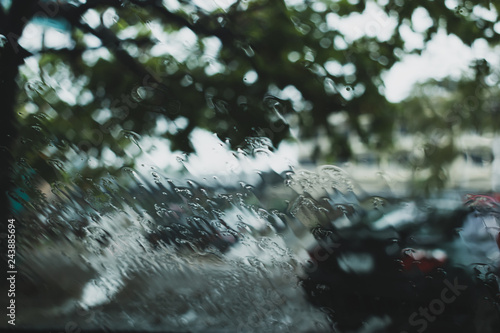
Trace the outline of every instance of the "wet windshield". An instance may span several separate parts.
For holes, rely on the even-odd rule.
[[[22,1],[0,0],[1,191],[1,229],[4,314],[0,328],[50,331],[251,332],[497,332],[500,328],[500,140],[498,136],[500,63],[498,4],[492,1],[328,0],[215,0],[112,0]]]

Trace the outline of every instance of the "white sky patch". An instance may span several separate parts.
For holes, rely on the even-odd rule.
[[[205,69],[205,73],[210,76],[223,72],[224,67],[218,60],[218,55],[222,46],[221,41],[216,37],[205,37],[202,41],[204,48],[204,54],[202,58],[206,64]]]
[[[372,1],[366,2],[366,10],[362,13],[353,13],[345,17],[341,17],[334,13],[327,14],[327,23],[330,28],[337,30],[343,34],[346,41],[350,43],[360,38],[365,35],[371,37],[376,37],[380,41],[387,41],[392,35],[397,23],[395,19],[388,16],[386,12],[382,10],[379,6]]]
[[[46,89],[50,90],[53,89],[56,93],[59,99],[71,105],[75,105],[77,97],[81,91],[82,87],[82,82],[78,81],[71,81],[69,77],[69,69],[62,65],[55,76],[44,75],[43,79],[47,85]],[[39,64],[39,56],[25,58],[25,65],[20,67],[20,71],[27,77],[40,77],[41,74]],[[35,82],[39,81],[37,78],[29,81]]]
[[[112,150],[107,147],[104,147],[101,152],[101,161],[107,166],[112,166],[119,167],[124,164],[123,163],[123,159],[117,156],[116,155]]]
[[[24,64],[24,65],[20,67],[20,71],[27,77],[31,77],[39,75],[40,70],[39,65],[39,61],[38,56],[34,57],[29,57],[25,59]]]
[[[96,10],[92,9],[88,9],[82,17],[84,22],[88,24],[91,27],[95,29],[96,28],[100,25],[100,17],[99,13]]]
[[[498,14],[492,5],[490,5],[490,9],[485,8],[481,6],[475,6],[473,10],[473,14],[483,19],[491,22],[495,22],[498,18]]]
[[[405,41],[405,50],[407,51],[411,51],[415,49],[422,49],[424,46],[424,38],[422,34],[415,32],[411,29],[409,25],[403,24],[399,29],[399,31],[402,37]]]
[[[271,94],[274,95],[283,100],[290,100],[292,103],[292,105],[295,110],[299,110],[303,109],[304,105],[304,101],[303,97],[301,93],[296,87],[292,85],[287,85],[283,90],[279,90],[277,87],[273,87],[269,89]]]
[[[419,7],[413,12],[412,17],[412,26],[416,33],[417,32],[423,32],[430,28],[433,24],[433,21],[428,12],[425,8],[421,7]]]
[[[193,0],[194,4],[207,11],[211,12],[215,10],[220,9],[226,10],[237,1],[233,0]]]
[[[82,55],[82,59],[86,62],[88,66],[93,66],[100,58],[104,59],[109,60],[112,58],[111,54],[108,49],[104,48],[105,47],[101,47],[97,49],[89,49],[83,52]]]
[[[180,163],[176,161],[176,156],[180,154],[175,154],[170,150],[169,141],[165,139],[157,137],[153,137],[143,136],[140,142],[141,147],[143,147],[143,153],[138,157],[136,161],[136,165],[146,164],[147,165],[153,165],[163,170],[172,169],[179,171],[184,167]]]
[[[348,45],[344,39],[340,36],[335,36],[334,41],[334,45],[337,50],[346,50],[348,47]]]
[[[42,47],[42,40],[43,30],[38,26],[32,23],[28,23],[24,29],[20,39],[18,41],[21,46],[30,51],[40,50]]]
[[[458,0],[445,0],[445,5],[448,9],[452,9],[452,10],[456,8],[459,4]]]
[[[290,169],[290,165],[296,165],[298,157],[296,147],[292,144],[282,144],[277,151],[266,154],[259,154],[256,157],[246,156],[241,153],[235,153],[215,135],[205,130],[197,129],[192,132],[191,139],[195,148],[196,154],[192,155],[185,164],[191,175],[195,175],[199,177],[216,176],[222,181],[228,181],[229,184],[234,184],[234,177],[237,176],[239,180],[245,180],[252,183],[252,178],[258,179],[257,171],[267,171],[271,169],[279,173]]]
[[[120,30],[117,34],[117,36],[121,39],[129,39],[136,38],[138,34],[139,30],[134,26],[130,26]]]
[[[216,75],[214,74],[222,73],[224,70],[224,66],[219,62],[213,59],[208,58],[207,60],[208,64],[205,66],[204,70],[206,75],[211,76]]]
[[[175,11],[179,9],[180,7],[180,3],[176,0],[163,0],[162,2],[164,6],[170,10],[171,11]]]
[[[114,8],[109,8],[103,13],[102,18],[103,24],[108,28],[112,27],[112,26],[118,22],[119,18],[119,17]]]
[[[72,40],[69,32],[49,27],[34,22],[32,23],[28,23],[24,29],[22,34],[19,40],[19,44],[24,48],[31,52],[35,53],[41,50],[43,47],[53,49],[69,48],[73,47],[74,42]]]
[[[69,33],[56,30],[56,29],[49,28],[45,30],[45,34],[44,38],[45,46],[49,48],[58,49],[67,47],[68,48],[72,47],[73,43],[73,42]]]
[[[389,101],[394,102],[401,101],[409,95],[414,84],[418,82],[423,82],[431,78],[440,79],[449,76],[459,79],[460,75],[467,71],[472,60],[480,58],[485,58],[497,66],[498,61],[486,43],[480,40],[475,43],[472,49],[462,43],[460,39],[452,34],[448,36],[441,30],[429,43],[421,56],[415,55],[407,55],[383,76],[386,87],[385,94]],[[334,13],[327,14],[327,22],[329,27],[337,30],[343,34],[345,39],[349,43],[364,36],[375,37],[380,41],[388,41],[396,26],[396,20],[389,16],[372,1],[368,1],[364,13],[354,13],[345,17],[341,17]],[[432,25],[432,21],[426,9],[421,7],[416,9],[412,16],[412,26],[414,31],[408,26],[401,26],[400,31],[405,41],[405,47],[408,51],[424,47],[423,36],[419,33],[426,30]],[[481,8],[476,6],[474,10],[474,14],[487,20],[496,20],[498,16],[494,9]],[[326,70],[331,74],[337,75],[341,72],[341,68],[333,62],[327,64]],[[459,3],[455,0],[446,0],[446,7],[455,9]],[[288,0],[286,4],[295,5],[303,4],[302,0]],[[497,24],[494,29],[500,31],[500,24]]]
[[[151,50],[151,55],[156,57],[168,54],[172,55],[177,61],[182,62],[186,60],[191,51],[195,46],[198,37],[188,28],[183,28],[176,32],[168,33],[164,32],[161,24],[157,22],[152,22],[148,24],[154,37],[158,39],[160,43],[154,46]]]
[[[95,284],[95,280],[93,280],[86,284],[83,290],[82,297],[79,303],[85,308],[94,306],[105,303],[105,302],[109,301],[109,296],[105,293],[107,292]]]
[[[83,37],[83,42],[90,48],[96,48],[102,45],[101,40],[97,37],[93,35],[89,34],[85,34]]]
[[[197,129],[192,132],[191,137],[191,141],[195,147],[196,153],[190,156],[187,162],[183,163],[191,176],[200,178],[216,176],[223,183],[234,183],[235,176],[242,174],[244,166],[248,169],[249,165],[242,166],[239,162],[237,157],[233,153],[226,144],[221,141],[217,136],[205,130]]]
[[[409,96],[412,90],[414,84],[424,82],[431,78],[436,79],[442,79],[448,76],[459,79],[461,75],[469,70],[469,66],[474,59],[479,59],[484,58],[489,61],[494,65],[498,65],[498,60],[494,53],[489,47],[486,41],[482,40],[478,40],[474,43],[472,48],[466,46],[456,35],[448,35],[441,29],[437,35],[433,37],[421,55],[406,55],[401,62],[397,63],[387,72],[383,76],[386,87],[386,96],[389,101],[394,102],[398,102]]]
[[[57,89],[57,95],[61,100],[70,105],[75,105],[76,103],[76,95],[73,93],[63,88],[57,87],[60,89]]]
[[[338,76],[342,75],[343,71],[342,66],[338,61],[331,60],[333,61],[327,61],[324,65],[325,69],[327,70],[329,74],[334,76]]]
[[[253,84],[257,81],[258,77],[257,71],[251,70],[244,75],[243,80],[245,84],[249,85]]]
[[[298,150],[296,144],[285,142],[275,151],[268,154],[260,154],[256,157],[247,156],[240,152],[231,151],[228,145],[222,141],[214,134],[202,129],[195,129],[190,136],[195,152],[186,158],[181,152],[172,152],[169,147],[169,143],[166,139],[143,136],[140,142],[143,152],[136,160],[136,165],[144,164],[154,166],[160,169],[180,172],[184,167],[189,173],[191,178],[201,182],[204,178],[211,179],[215,176],[223,184],[234,185],[235,181],[244,181],[250,183],[256,183],[261,181],[257,171],[266,171],[273,170],[278,173],[289,170],[291,165],[298,165]]]
[[[207,37],[202,40],[205,48],[204,52],[204,56],[207,57],[214,58],[218,56],[219,52],[222,47],[222,44],[219,38],[215,37]]]
[[[163,117],[158,117],[156,121],[156,127],[154,131],[155,135],[161,135],[165,134],[168,130],[169,126],[168,125],[168,121]]]
[[[291,7],[303,4],[304,2],[304,0],[285,0],[286,5],[290,7]]]

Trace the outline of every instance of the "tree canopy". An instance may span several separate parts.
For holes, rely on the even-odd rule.
[[[435,125],[452,133],[457,128],[474,128],[493,125],[483,113],[491,114],[493,104],[487,104],[479,91],[480,109],[471,109],[469,100],[454,95],[450,102],[434,100],[446,114],[436,111],[430,118],[421,110],[426,98],[414,94],[414,99],[400,105],[387,102],[382,75],[407,54],[419,54],[438,31],[457,35],[467,46],[483,39],[493,46],[498,42],[498,4],[489,0],[473,1],[349,0],[329,1],[239,0],[222,7],[208,7],[201,2],[144,0],[30,1],[3,1],[0,10],[0,33],[3,37],[0,58],[2,111],[7,120],[4,124],[4,146],[8,146],[24,180],[28,182],[34,169],[50,182],[70,174],[63,167],[70,160],[80,175],[94,177],[116,168],[134,165],[134,153],[126,152],[145,136],[160,137],[169,140],[172,151],[190,153],[193,149],[190,135],[195,128],[202,128],[214,133],[232,149],[247,149],[251,144],[248,138],[268,137],[270,149],[291,138],[314,142],[316,148],[310,153],[313,159],[321,158],[334,162],[347,160],[351,154],[350,139],[355,135],[371,150],[384,150],[393,146],[394,134],[404,128],[424,133]],[[474,90],[478,82],[484,83],[479,89],[487,90],[494,84],[483,79],[491,73],[487,61],[479,61],[474,65],[475,77],[456,83],[437,82],[438,86],[457,91]],[[371,15],[364,26],[344,26],[343,21],[369,11]],[[421,47],[409,47],[404,37],[409,31],[421,37]],[[122,163],[103,165],[103,153]],[[44,26],[44,34],[37,34],[32,25]],[[317,142],[326,137],[329,143],[326,149]],[[418,24],[417,14],[426,18],[426,25]],[[448,161],[454,154],[449,154],[441,158]]]
[[[422,330],[446,310],[430,330],[455,331],[498,327],[498,250],[498,195],[434,196],[426,199],[367,191],[340,165],[362,150],[371,167],[383,158],[398,160],[426,190],[445,187],[447,166],[461,153],[456,140],[464,132],[494,137],[498,128],[500,64],[476,58],[462,76],[420,82],[403,102],[388,101],[383,77],[409,54],[421,54],[437,34],[455,35],[468,47],[478,43],[495,48],[500,40],[499,2],[487,0],[217,0],[0,0],[0,95],[2,118],[0,125],[0,216],[0,245],[11,270],[19,269],[18,285],[10,276],[4,283],[17,287],[18,323],[26,327],[92,329],[124,328],[128,329],[282,331],[283,324],[298,332],[301,320],[315,332],[323,329],[308,309],[312,303],[332,330],[353,331],[411,331],[418,323],[417,310],[435,313]],[[178,174],[150,165],[140,166],[142,153],[159,149],[154,142],[167,142],[172,152],[161,152],[171,158],[195,158],[196,134],[204,130],[217,136],[222,146],[235,156],[254,157],[277,149],[289,139],[311,146],[308,158],[320,166],[317,171],[295,170],[284,175],[271,172],[253,174],[262,182],[247,183],[233,177],[234,188],[182,175],[182,185],[174,179]],[[464,294],[452,306],[442,293],[453,286]],[[470,155],[480,161],[491,161],[491,149]],[[260,302],[281,289],[287,297]],[[404,146],[402,140],[410,139],[412,146]]]

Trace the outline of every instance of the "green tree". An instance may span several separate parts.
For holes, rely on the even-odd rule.
[[[423,140],[421,144],[423,153],[420,159],[414,159],[414,163],[408,163],[410,168],[415,172],[425,170],[430,170],[429,177],[420,180],[422,186],[430,190],[434,188],[442,188],[447,180],[447,168],[452,161],[462,153],[468,153],[461,150],[457,145],[457,140],[463,140],[462,134],[474,134],[490,138],[498,134],[499,126],[496,121],[500,111],[498,99],[500,92],[498,88],[498,69],[493,68],[482,58],[471,63],[469,73],[465,73],[460,80],[455,80],[448,77],[441,80],[430,80],[416,86],[411,96],[397,106],[398,110],[396,123],[402,132],[420,136]],[[476,147],[484,151],[474,152],[487,160],[491,160],[491,152],[490,147]]]
[[[498,20],[490,21],[477,14],[481,10],[499,11],[497,3],[489,1],[461,1],[453,8],[441,1],[384,0],[375,2],[382,14],[375,18],[359,39],[346,36],[337,24],[341,19],[366,10],[367,2],[354,0],[325,1],[239,0],[226,9],[205,10],[190,1],[127,0],[73,1],[27,0],[23,1],[2,1],[0,8],[0,33],[3,37],[0,52],[0,94],[4,119],[1,130],[4,161],[2,165],[2,188],[9,189],[8,174],[30,187],[40,174],[50,183],[78,172],[84,177],[96,177],[117,167],[134,165],[134,154],[126,153],[143,135],[162,136],[170,141],[172,150],[191,153],[190,133],[196,128],[206,128],[230,143],[231,148],[246,147],[248,137],[268,137],[274,146],[289,137],[289,127],[297,128],[300,139],[316,141],[325,135],[331,143],[329,151],[314,150],[312,158],[323,157],[330,161],[345,161],[350,155],[349,137],[356,133],[369,148],[380,150],[391,146],[399,109],[385,99],[381,75],[408,53],[420,53],[421,49],[408,49],[400,31],[405,27],[415,30],[414,13],[418,10],[427,12],[432,22],[422,33],[425,45],[441,27],[470,46],[476,39],[484,39],[493,46],[499,38],[494,26]],[[29,22],[69,33],[71,47],[52,48],[44,37],[31,37],[42,44],[39,48],[26,50],[18,43]],[[118,166],[90,165],[82,162],[77,170],[64,170],[64,163],[90,156],[100,161],[104,151],[110,151],[123,162]],[[415,109],[412,115],[423,127],[428,119],[414,102]],[[162,119],[177,126],[160,134],[156,126]],[[348,123],[337,124],[331,116],[337,113],[345,114]],[[378,30],[392,24],[394,28],[388,37],[377,34]],[[29,59],[35,59],[39,71],[23,65]],[[178,57],[161,49],[185,49]],[[193,41],[187,47],[177,40],[188,37]],[[17,172],[11,174],[13,164]],[[452,153],[442,158],[452,158]]]

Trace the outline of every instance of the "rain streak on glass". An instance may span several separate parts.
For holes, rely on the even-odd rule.
[[[255,332],[491,332],[500,330],[500,212],[499,65],[497,52],[500,30],[498,3],[491,1],[420,2],[403,0],[361,1],[244,0],[84,1],[0,1],[0,98],[2,102],[1,142],[2,226],[0,241],[16,280],[9,275],[8,313],[2,328],[48,331]]]

